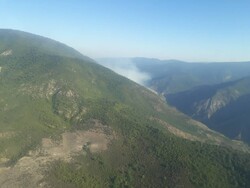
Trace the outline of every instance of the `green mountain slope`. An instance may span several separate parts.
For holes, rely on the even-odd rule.
[[[234,142],[207,128],[202,124],[193,120],[165,104],[165,102],[155,94],[139,85],[119,75],[84,58],[76,51],[52,40],[19,31],[0,30],[1,35],[0,64],[0,103],[2,107],[0,111],[0,183],[2,187],[147,187],[246,187],[250,185],[250,160],[247,147],[240,143]]]
[[[211,128],[222,133],[231,138],[245,141],[249,143],[250,141],[249,128],[250,118],[249,120],[250,92],[250,76],[242,79],[222,84],[211,86],[204,86],[195,88],[191,90],[179,93],[165,96],[169,103],[177,107],[178,109],[194,118],[199,120],[203,122]]]
[[[34,53],[40,53],[52,55],[56,55],[74,58],[84,59],[90,61],[91,59],[83,55],[72,48],[65,45],[59,42],[43,37],[36,35],[31,35],[28,33],[19,31],[19,32],[14,31],[16,30],[5,29],[1,29],[0,32],[0,50],[2,54],[3,57],[6,52],[6,54],[14,52],[16,57],[23,56],[27,53],[31,54]]]

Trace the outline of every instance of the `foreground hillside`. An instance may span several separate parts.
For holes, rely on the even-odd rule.
[[[34,35],[22,32],[9,30],[0,30],[0,103],[2,107],[0,111],[0,183],[2,187],[165,187],[250,187],[250,157],[248,148],[242,144],[234,142],[207,128],[202,124],[191,119],[166,105],[164,101],[152,92],[94,63],[74,50],[57,42]]]
[[[250,76],[242,79],[217,85],[209,86],[204,86],[195,88],[191,90],[170,95],[166,96],[169,103],[177,107],[178,109],[194,118],[199,120],[203,122],[211,128],[220,132],[233,139],[238,139],[250,143],[249,127],[250,119],[249,115],[250,97]]]

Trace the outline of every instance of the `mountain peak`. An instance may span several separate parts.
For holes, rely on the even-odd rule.
[[[26,53],[40,52],[45,53],[51,55],[56,55],[68,57],[73,58],[77,58],[90,61],[94,61],[93,60],[83,55],[79,52],[72,48],[62,43],[48,38],[22,31],[7,29],[0,29],[0,51],[3,57],[4,56],[9,55],[13,53],[16,56],[21,56]],[[18,46],[21,45],[23,46]]]

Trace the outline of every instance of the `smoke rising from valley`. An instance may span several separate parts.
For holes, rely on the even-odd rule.
[[[141,85],[145,86],[147,83],[147,81],[151,79],[151,77],[148,73],[140,71],[132,61],[128,58],[124,58],[118,59],[120,58],[110,59],[106,58],[104,59],[97,59],[97,62],[102,65],[125,77]]]

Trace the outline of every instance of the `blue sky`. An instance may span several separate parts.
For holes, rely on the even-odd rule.
[[[49,37],[67,44],[75,48],[84,54],[93,58],[104,57],[132,57],[136,56],[145,57],[150,57],[164,59],[177,59],[189,61],[250,61],[250,0],[59,0],[0,0],[0,28],[9,28],[21,30]]]

